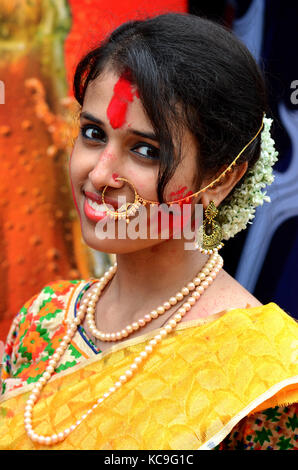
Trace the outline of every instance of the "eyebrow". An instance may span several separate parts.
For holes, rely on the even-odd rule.
[[[157,142],[158,142],[158,138],[157,137],[154,133],[148,132],[144,132],[133,129],[129,129],[128,132],[132,134],[153,140]],[[80,113],[80,119],[83,118],[94,122],[104,127],[105,126],[104,122],[100,120],[100,119],[85,111]]]

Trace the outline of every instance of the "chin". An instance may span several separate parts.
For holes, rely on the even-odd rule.
[[[106,238],[104,239],[100,239],[96,236],[94,226],[92,229],[84,227],[82,230],[82,236],[85,243],[91,248],[97,251],[109,254],[127,254],[132,253],[146,249],[149,249],[166,241],[168,241],[164,239],[143,239],[137,238],[136,240],[128,239],[110,239]]]

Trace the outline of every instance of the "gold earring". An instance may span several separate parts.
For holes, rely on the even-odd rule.
[[[203,226],[199,227],[199,236],[203,241],[202,246],[199,246],[200,251],[205,254],[209,254],[213,253],[217,251],[225,245],[221,242],[222,238],[222,230],[221,226],[218,222],[214,220],[218,214],[218,210],[215,205],[214,201],[211,201],[208,205],[205,211],[205,218],[203,222]]]
[[[145,205],[145,201],[139,196],[133,184],[126,179],[121,177],[117,177],[116,180],[122,180],[128,183],[133,189],[135,198],[133,203],[126,203],[121,206],[117,211],[110,210],[107,206],[104,200],[104,194],[108,186],[105,186],[102,195],[102,202],[105,206],[108,215],[116,220],[118,219],[122,219],[126,218],[126,223],[130,223],[129,217],[133,216],[137,211],[142,204]]]

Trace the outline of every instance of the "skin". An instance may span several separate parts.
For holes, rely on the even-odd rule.
[[[146,157],[148,151],[143,142],[158,148],[158,141],[132,134],[132,129],[145,133],[153,133],[153,128],[143,109],[137,90],[132,93],[133,99],[127,103],[125,118],[121,115],[122,125],[115,126],[116,119],[114,114],[111,126],[109,111],[114,98],[114,91],[120,77],[108,68],[103,75],[88,85],[81,113],[87,112],[103,122],[102,127],[87,118],[81,118],[81,125],[89,124],[103,129],[101,133],[101,141],[90,142],[79,135],[74,146],[69,167],[74,201],[80,216],[82,235],[86,244],[99,251],[109,253],[115,253],[118,266],[116,274],[102,293],[96,307],[96,323],[98,328],[106,332],[118,331],[145,315],[176,293],[194,277],[208,260],[208,256],[196,251],[184,250],[184,239],[119,239],[99,240],[95,234],[95,222],[88,220],[83,209],[84,199],[83,190],[100,193],[107,184],[106,196],[116,199],[120,195],[126,196],[128,201],[133,201],[133,194],[130,187],[125,182],[115,180],[117,174],[132,182],[141,196],[148,200],[157,201],[156,183],[158,174],[158,160],[150,161]],[[226,308],[246,307],[247,303],[252,306],[262,304],[257,300],[226,272],[222,269],[220,273],[204,293],[202,297],[182,319],[186,321],[216,313]],[[176,200],[200,189],[195,184],[197,165],[195,160],[197,144],[193,136],[186,131],[182,143],[182,160],[165,190],[165,201]],[[217,207],[223,199],[228,195],[247,169],[246,162],[226,176],[221,185],[208,190],[192,200],[193,208],[195,203],[202,203],[205,209],[212,199]],[[183,300],[163,315],[148,324],[128,337],[129,339],[162,326],[184,302]],[[92,336],[85,321],[83,326],[90,337],[103,351],[115,343],[102,342]],[[203,180],[201,188],[205,186],[219,175],[214,175],[211,180]],[[88,134],[98,138],[99,133],[95,130]],[[134,151],[141,152],[145,156],[137,156]],[[148,218],[148,224],[157,222]]]

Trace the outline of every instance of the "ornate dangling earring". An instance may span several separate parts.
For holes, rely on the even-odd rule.
[[[198,246],[201,252],[201,253],[208,254],[215,253],[225,245],[221,242],[222,238],[222,229],[219,223],[213,219],[218,215],[218,211],[213,200],[208,205],[205,211],[205,216],[206,218],[203,222],[203,226],[200,227],[198,233],[199,239],[203,240],[202,246]]]
[[[121,206],[116,212],[108,208],[105,202],[104,198],[104,194],[108,186],[105,186],[102,195],[102,203],[105,205],[108,216],[109,216],[115,219],[122,219],[126,218],[126,223],[130,223],[129,217],[133,216],[137,211],[141,205],[146,205],[146,201],[139,196],[133,184],[126,179],[121,177],[117,177],[116,180],[122,180],[128,183],[133,189],[135,198],[133,203],[126,203]]]

